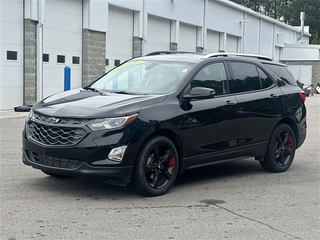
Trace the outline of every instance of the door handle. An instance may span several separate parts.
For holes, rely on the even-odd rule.
[[[237,104],[237,102],[235,101],[226,101],[225,106],[233,106]]]
[[[279,96],[274,94],[270,94],[269,98],[271,99],[275,99],[279,97]]]

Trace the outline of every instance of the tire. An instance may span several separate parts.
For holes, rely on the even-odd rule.
[[[68,178],[73,178],[71,176],[63,175],[58,174],[50,172],[44,170],[40,170],[47,175],[48,175],[55,178],[63,178],[67,179]]]
[[[179,161],[177,151],[175,146],[170,139],[162,136],[155,136],[146,142],[141,149],[136,160],[133,176],[132,183],[133,188],[139,193],[143,195],[150,196],[158,196],[167,193],[174,183],[177,177],[178,173],[179,165]]]
[[[278,124],[274,130],[270,138],[268,146],[267,153],[263,161],[260,162],[261,166],[266,170],[272,172],[285,172],[291,165],[293,161],[295,153],[296,147],[296,139],[293,131],[289,125],[285,124]]]

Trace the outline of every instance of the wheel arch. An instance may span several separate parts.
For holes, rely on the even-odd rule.
[[[162,136],[166,137],[172,141],[176,148],[178,154],[179,160],[179,172],[180,174],[183,168],[183,163],[182,159],[184,158],[185,154],[184,152],[186,148],[185,143],[184,145],[182,141],[179,137],[175,132],[169,129],[160,129],[156,131],[155,131],[151,134],[144,140],[142,144],[144,144],[150,139],[155,136]]]
[[[298,128],[296,124],[293,119],[289,118],[283,118],[282,120],[278,122],[278,123],[275,127],[282,123],[289,125],[293,131],[296,139],[296,145],[299,141],[299,137]]]

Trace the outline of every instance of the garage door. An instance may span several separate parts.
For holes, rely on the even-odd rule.
[[[214,31],[210,30],[208,30],[207,33],[207,38],[206,53],[210,53],[219,52],[219,43],[220,39],[219,36],[219,32]]]
[[[146,53],[148,53],[154,51],[165,50],[169,50],[170,48],[170,20],[154,16],[149,15],[148,19],[147,32]]]
[[[43,29],[43,97],[45,97],[64,90],[64,68],[69,65],[71,69],[71,88],[80,87],[82,82],[82,72],[81,68],[82,54],[82,6],[81,2],[72,0],[46,0],[46,10],[45,23]]]
[[[227,37],[226,51],[229,52],[233,52],[237,53],[238,51],[238,37],[231,35],[228,34]]]
[[[106,44],[106,59],[107,57],[106,66],[106,71],[123,62],[128,59],[132,58],[133,32],[133,11],[113,6],[109,6],[108,23],[108,28]]]
[[[23,41],[23,1],[0,1],[0,57],[1,55],[0,64],[0,110],[5,109],[13,109],[13,107],[23,105]]]
[[[195,52],[196,50],[196,45],[197,33],[196,26],[192,25],[184,24],[185,23],[180,23],[179,33],[179,37],[178,50],[181,51],[188,51]]]

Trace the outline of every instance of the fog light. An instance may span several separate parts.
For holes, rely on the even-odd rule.
[[[108,159],[112,160],[113,161],[118,161],[118,162],[122,161],[123,156],[127,147],[126,144],[125,146],[121,146],[116,148],[113,148],[108,155]]]

